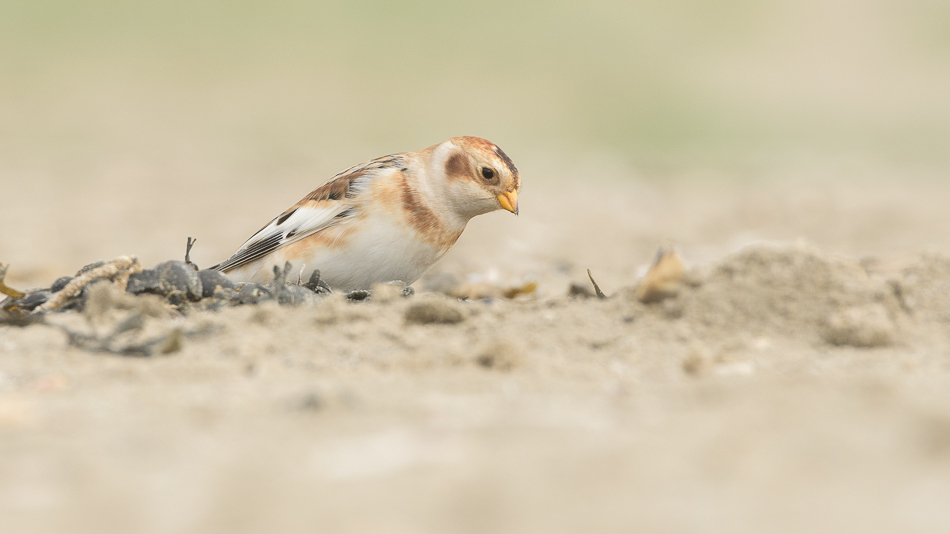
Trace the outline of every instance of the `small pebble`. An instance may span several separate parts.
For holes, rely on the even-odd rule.
[[[361,302],[367,300],[371,297],[371,292],[366,290],[355,290],[346,294],[347,300],[351,302]]]
[[[243,305],[246,304],[255,304],[273,299],[274,297],[270,289],[262,285],[254,283],[245,283],[237,287],[237,293],[232,301],[235,304]]]
[[[74,277],[68,276],[63,276],[54,281],[51,287],[51,292],[54,293],[61,291],[68,283],[74,279]]]
[[[316,299],[315,293],[303,286],[291,285],[280,286],[276,291],[276,298],[278,303],[282,305],[300,306],[313,303]]]
[[[202,298],[208,298],[213,297],[218,288],[230,289],[234,289],[235,286],[229,277],[219,271],[208,269],[199,271],[198,275],[201,282],[201,294]]]
[[[178,307],[182,306],[187,300],[185,293],[179,290],[173,290],[167,294],[166,298],[167,302],[173,306]]]
[[[405,316],[405,320],[407,324],[453,324],[458,323],[464,320],[464,316],[460,310],[455,306],[443,300],[426,300],[426,301],[414,303],[407,310]]]
[[[327,283],[320,278],[320,270],[314,270],[308,282],[303,285],[314,293],[323,295],[333,293]]]
[[[161,286],[159,275],[157,271],[153,270],[144,270],[130,276],[127,286],[127,292],[137,295],[143,293],[161,294],[160,290]]]
[[[202,295],[202,283],[195,266],[181,261],[167,261],[157,266],[155,269],[159,276],[160,290],[162,294],[167,295],[174,291],[181,291],[186,296],[188,300],[197,301],[201,299]]]
[[[235,289],[225,288],[218,286],[211,298],[202,299],[202,303],[208,311],[217,311],[226,307],[238,304],[236,297],[238,293]]]
[[[675,250],[660,248],[653,264],[636,289],[636,299],[644,303],[655,303],[677,295],[685,277],[685,268],[681,259]]]

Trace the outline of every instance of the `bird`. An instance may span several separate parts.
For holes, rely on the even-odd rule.
[[[518,195],[521,184],[520,174],[510,157],[497,145],[483,138],[462,135],[421,150],[383,156],[349,168],[335,175],[251,236],[230,258],[210,268],[224,273],[235,282],[264,283],[274,276],[274,267],[283,268],[288,261],[303,280],[309,279],[315,270],[331,289],[347,291],[372,289],[373,284],[395,282],[412,284],[453,246],[472,217],[503,209],[518,216]]]

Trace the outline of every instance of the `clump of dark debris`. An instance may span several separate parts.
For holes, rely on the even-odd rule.
[[[223,307],[256,304],[269,301],[291,306],[309,305],[332,292],[328,285],[321,279],[319,271],[315,271],[307,282],[302,284],[289,281],[290,262],[281,269],[274,267],[274,279],[267,283],[235,283],[223,273],[211,269],[199,270],[195,265],[180,261],[166,261],[150,269],[143,269],[135,257],[123,257],[107,262],[101,261],[82,268],[74,275],[58,278],[50,287],[21,292],[3,285],[2,280],[6,267],[0,268],[0,289],[8,297],[0,303],[0,322],[7,324],[20,324],[27,317],[39,316],[47,312],[70,310],[82,311],[88,299],[88,287],[99,281],[107,281],[134,296],[151,295],[162,297],[168,304],[181,311],[191,308],[215,310]],[[355,303],[372,299],[371,291],[357,290],[346,294],[347,300]],[[400,295],[407,297],[413,294],[412,287],[400,286]]]
[[[6,285],[4,280],[8,266],[0,264],[0,293],[7,296],[0,304],[0,325],[24,326],[40,323],[52,326],[65,332],[70,344],[87,350],[132,355],[147,355],[177,351],[186,337],[204,333],[202,328],[192,331],[177,326],[150,333],[147,317],[175,318],[194,310],[215,311],[225,307],[257,304],[271,301],[288,306],[308,306],[333,292],[320,277],[320,271],[314,271],[308,280],[288,280],[292,264],[286,263],[282,269],[275,266],[273,279],[266,283],[235,283],[224,273],[210,269],[201,269],[190,260],[190,251],[195,241],[189,238],[184,261],[167,261],[146,270],[135,256],[124,256],[108,261],[100,261],[84,266],[73,275],[58,278],[47,288],[19,291]],[[86,323],[53,320],[53,316],[65,311],[80,312]],[[345,295],[350,302],[369,301],[374,295],[369,291],[352,291]],[[400,284],[398,293],[405,297],[413,295],[412,287]],[[101,319],[108,314],[109,320]]]

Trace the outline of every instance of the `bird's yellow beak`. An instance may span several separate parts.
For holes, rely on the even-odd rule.
[[[497,196],[501,207],[508,211],[518,215],[518,196],[517,191],[512,191],[508,192],[505,192]]]

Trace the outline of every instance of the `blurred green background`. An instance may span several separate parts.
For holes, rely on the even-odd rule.
[[[84,1],[0,1],[0,162],[7,177],[40,173],[80,178],[98,174],[118,160],[154,167],[212,167],[237,179],[302,168],[338,169],[379,154],[426,147],[453,135],[478,135],[492,139],[514,154],[607,154],[651,175],[678,174],[694,168],[715,168],[732,172],[790,161],[845,157],[902,165],[944,166],[950,159],[950,4],[944,0],[881,1],[813,0],[748,1],[424,2]]]

